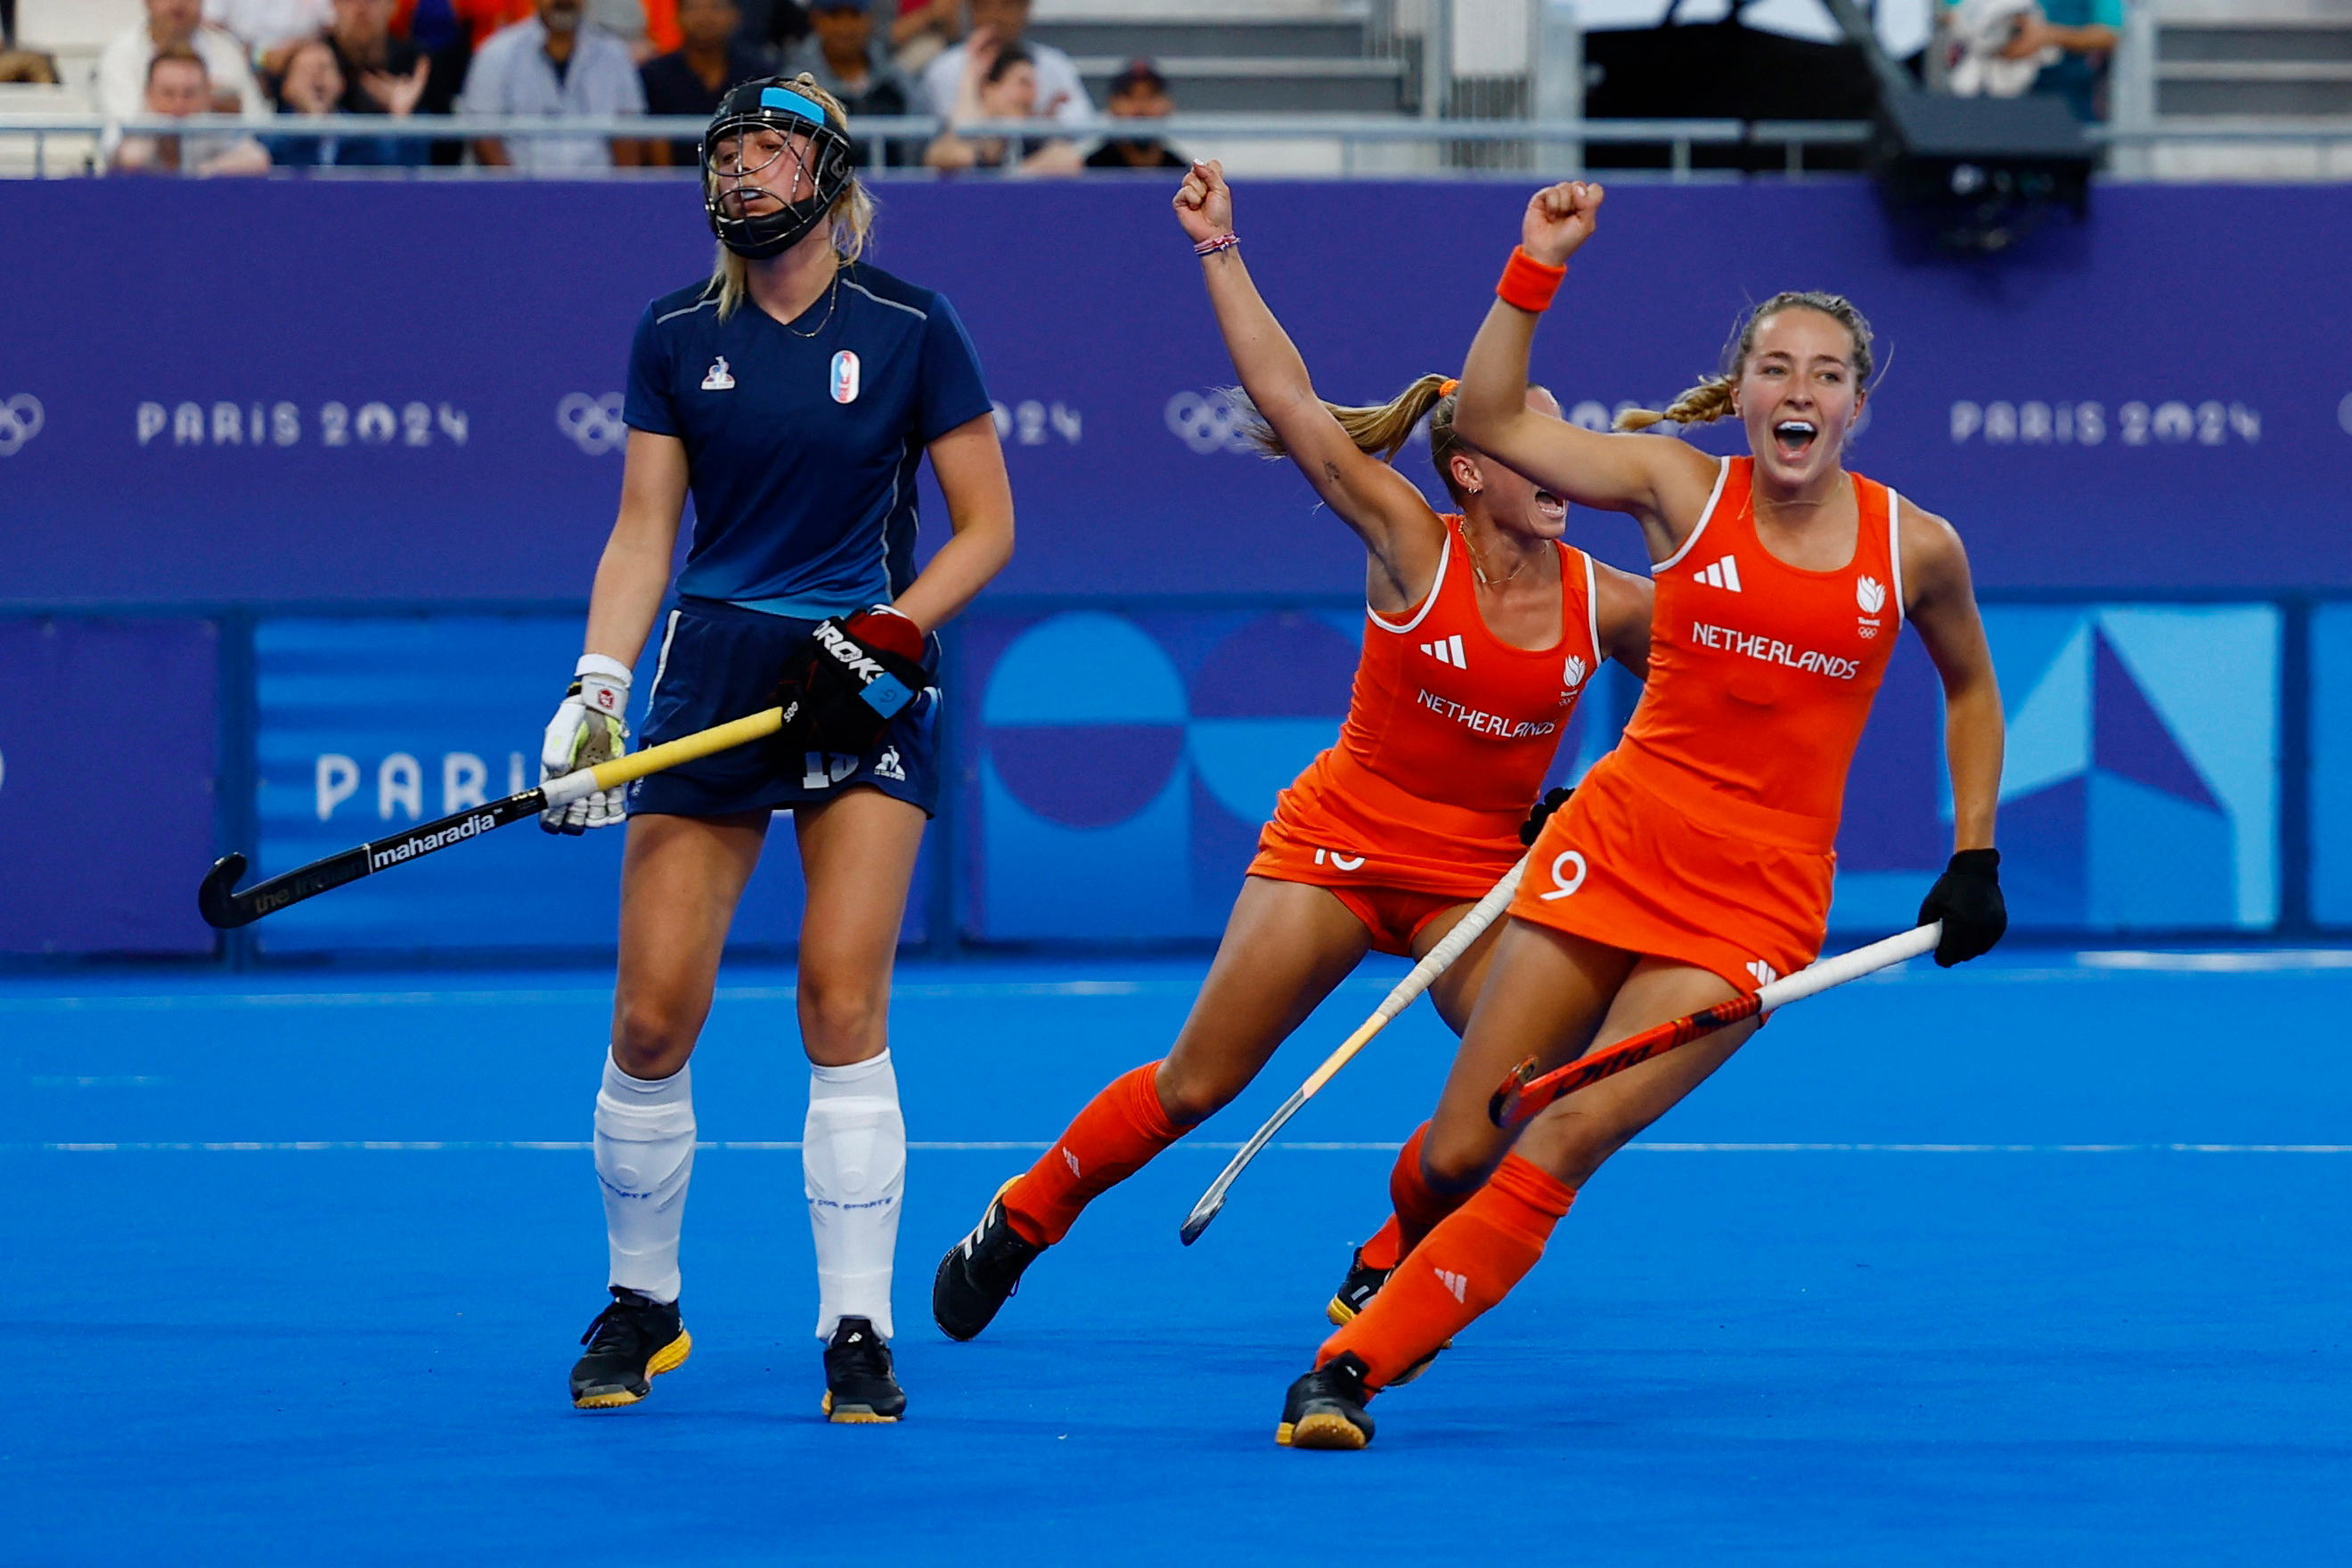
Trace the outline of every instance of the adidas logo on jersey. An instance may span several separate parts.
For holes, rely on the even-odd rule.
[[[1438,1268],[1433,1271],[1444,1288],[1447,1289],[1458,1302],[1466,1303],[1466,1278],[1463,1274]]]
[[[1695,574],[1695,581],[1736,593],[1742,591],[1735,555],[1727,554]]]
[[[1466,659],[1460,636],[1456,634],[1448,637],[1419,645],[1420,650],[1443,663],[1456,668],[1466,668]]]
[[[1771,984],[1780,977],[1771,965],[1759,959],[1749,961],[1745,967],[1757,981],[1759,986]]]

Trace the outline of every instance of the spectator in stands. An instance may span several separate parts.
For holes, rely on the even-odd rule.
[[[773,63],[807,38],[810,29],[805,5],[799,0],[738,0],[742,17],[739,31],[739,40]]]
[[[794,52],[782,69],[788,75],[804,71],[843,103],[856,132],[859,116],[897,116],[910,113],[911,95],[908,85],[877,39],[874,18],[866,0],[809,0],[814,37]],[[920,143],[904,151],[895,144],[888,149],[887,163],[916,162]],[[855,142],[853,156],[861,166],[871,161],[872,142]]]
[[[315,117],[342,113],[347,87],[335,49],[324,37],[297,40],[286,49],[276,100],[281,117]],[[414,164],[421,160],[419,144],[396,138],[279,133],[266,139],[272,163],[281,167],[346,167]],[[394,95],[385,112],[394,119],[411,113],[425,87],[422,74],[396,79]]]
[[[247,119],[266,119],[269,109],[248,62],[244,44],[226,30],[203,24],[200,0],[145,0],[146,20],[110,41],[100,57],[95,79],[99,112],[110,119],[134,118],[145,111],[151,63],[161,52],[182,49],[194,54],[205,68],[215,111],[243,113]]]
[[[771,74],[769,62],[739,37],[740,14],[733,0],[677,0],[676,16],[683,47],[646,62],[640,70],[646,113],[656,115],[691,115],[706,120],[715,111],[727,90],[738,83]],[[695,139],[647,142],[649,163],[693,168],[698,156]]]
[[[203,0],[203,20],[223,28],[243,42],[266,76],[274,78],[282,75],[293,46],[323,31],[330,24],[331,12],[330,0]]]
[[[405,116],[415,110],[425,89],[430,66],[415,45],[391,36],[395,0],[332,0],[332,26],[326,37],[344,87],[338,101],[338,113]],[[418,156],[409,162],[422,162],[423,143],[416,143]]]
[[[524,115],[596,119],[641,115],[646,108],[643,86],[625,46],[605,33],[584,26],[584,0],[537,0],[536,16],[493,35],[477,52],[459,103],[462,113],[486,115]],[[475,142],[476,157],[484,164],[513,166],[539,174],[581,173],[640,163],[643,147],[636,139],[517,139],[510,143],[489,138]]]
[[[1058,48],[1024,42],[1022,36],[1029,20],[1030,0],[969,0],[972,31],[965,41],[940,53],[923,72],[922,84],[931,112],[944,118],[953,113],[966,76],[966,63],[974,49],[1019,47],[1030,59],[1035,79],[1038,117],[1074,120],[1092,119],[1095,110],[1071,58]]]
[[[928,67],[938,56],[962,36],[962,0],[898,0],[889,37],[898,70],[911,79]]]
[[[394,36],[406,39],[429,55],[465,43],[467,53],[487,42],[497,32],[531,16],[534,0],[398,0],[392,29]]]
[[[2120,39],[2124,18],[2124,0],[2040,0],[2039,11],[2023,18],[2005,53],[2011,59],[2044,58],[2032,90],[2063,97],[2076,118],[2088,121],[2106,119],[2105,91],[2109,65]]]
[[[1035,65],[1025,48],[1016,45],[1000,45],[975,32],[972,47],[964,52],[964,77],[947,128],[926,149],[923,161],[927,166],[950,171],[977,167],[1005,168],[1008,172],[1034,174],[1076,174],[1084,164],[1075,143],[1066,139],[975,137],[963,134],[961,128],[975,121],[1041,119],[1036,104],[1038,84]]]
[[[1109,85],[1106,107],[1110,117],[1124,119],[1162,119],[1175,109],[1164,78],[1148,59],[1132,60]],[[1108,140],[1084,161],[1089,169],[1160,170],[1190,168],[1189,161],[1170,149],[1159,137],[1117,138]]]
[[[210,175],[267,173],[270,157],[258,141],[241,134],[166,134],[123,137],[112,153],[109,166],[118,173],[178,173]],[[194,49],[183,46],[158,49],[150,60],[140,110],[148,116],[183,118],[215,110],[216,97],[205,59]]]
[[[2104,120],[2107,68],[2120,39],[2124,17],[2123,0],[1947,0],[1938,16],[1943,84],[1959,96],[2014,96],[2029,91],[2063,97],[2078,120]]]

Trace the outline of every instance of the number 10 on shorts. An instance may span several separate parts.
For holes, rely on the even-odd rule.
[[[802,787],[813,790],[826,789],[848,777],[857,770],[861,760],[857,756],[812,751],[803,753],[804,772]]]

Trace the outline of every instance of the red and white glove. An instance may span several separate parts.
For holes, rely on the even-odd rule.
[[[625,719],[633,675],[627,666],[606,656],[588,652],[580,658],[570,689],[544,733],[541,752],[541,783],[616,758],[625,752],[629,731]],[[593,793],[541,814],[543,831],[572,835],[620,823],[625,818],[625,786]]]

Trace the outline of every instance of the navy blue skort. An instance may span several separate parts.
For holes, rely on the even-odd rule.
[[[628,786],[631,813],[709,816],[761,809],[779,810],[832,800],[849,788],[866,786],[936,816],[940,782],[937,750],[940,693],[935,684],[926,688],[893,719],[877,744],[863,757],[805,751],[785,758],[773,740],[730,750],[640,780]],[[817,623],[712,600],[682,596],[663,625],[661,649],[639,745],[657,744],[773,706],[775,688],[787,658],[804,643]],[[939,653],[937,638],[926,638],[925,668],[936,673]]]

